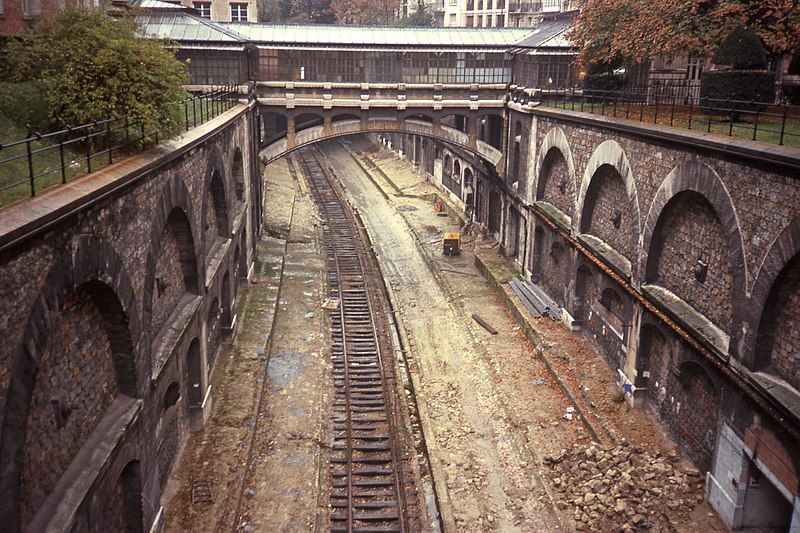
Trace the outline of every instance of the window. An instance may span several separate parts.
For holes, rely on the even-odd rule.
[[[23,18],[37,17],[41,15],[41,9],[40,0],[23,0],[22,4],[23,10]]]
[[[467,15],[466,18],[466,26],[468,27],[472,27],[474,24],[474,19],[473,15]]]
[[[202,18],[211,19],[211,2],[193,2],[193,6],[199,13]]]
[[[4,13],[4,0],[0,0],[0,15],[1,17]]]
[[[236,22],[246,22],[248,19],[247,3],[230,3],[231,11],[231,21]]]

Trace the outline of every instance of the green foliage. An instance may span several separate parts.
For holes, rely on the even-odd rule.
[[[35,85],[27,83],[0,83],[0,117],[4,117],[19,129],[25,131],[29,126],[33,131],[42,133],[47,132],[50,124],[49,109],[47,100]]]
[[[608,73],[601,74],[587,74],[584,80],[584,88],[587,90],[610,91],[617,91],[623,88],[626,84],[626,80],[623,75]]]
[[[775,73],[763,71],[710,71],[702,75],[700,98],[707,99],[750,101],[765,103],[770,103],[774,101],[775,93]]]
[[[20,40],[9,45],[6,55],[13,81],[30,83],[47,98],[50,122],[61,125],[78,125],[115,116],[128,115],[131,120],[143,122],[146,130],[165,137],[175,132],[180,124],[179,103],[187,95],[181,87],[187,78],[185,66],[158,41],[141,38],[139,29],[131,16],[112,18],[102,10],[70,8],[38,24]]]
[[[436,27],[436,19],[434,14],[422,0],[418,0],[417,3],[416,10],[405,17],[397,20],[398,25],[410,27]]]
[[[617,91],[623,88],[626,84],[626,80],[623,74],[615,73],[616,70],[622,68],[623,62],[619,57],[609,61],[598,61],[594,63],[589,67],[588,72],[584,80],[584,88],[588,90],[611,91]]]
[[[758,36],[753,32],[740,28],[730,33],[721,43],[713,57],[712,62],[718,65],[726,65],[738,70],[756,70],[765,68],[767,62],[764,48]]]

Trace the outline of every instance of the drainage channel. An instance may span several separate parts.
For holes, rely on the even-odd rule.
[[[397,376],[389,328],[371,277],[377,275],[367,256],[367,249],[354,214],[332,183],[311,149],[302,149],[297,156],[321,216],[327,263],[332,346],[331,353],[334,386],[332,451],[330,469],[330,530],[336,532],[395,531],[421,531],[420,501],[414,469],[414,455],[407,451],[401,409],[406,408],[400,395],[403,378]]]

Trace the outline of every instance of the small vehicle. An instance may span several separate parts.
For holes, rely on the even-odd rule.
[[[461,251],[461,233],[445,233],[443,236],[443,254],[449,256],[455,255],[459,255]]]

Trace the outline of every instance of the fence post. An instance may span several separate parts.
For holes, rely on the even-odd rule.
[[[87,169],[87,173],[92,173],[91,160],[91,137],[90,135],[92,131],[92,126],[87,126],[87,132],[85,137],[86,149]]]
[[[26,141],[26,150],[27,162],[29,177],[31,196],[35,196],[34,172],[33,165],[33,159],[31,147],[31,132],[29,127],[28,134]]]
[[[750,102],[755,105],[755,118],[753,130],[753,136],[752,140],[755,141],[757,140],[757,135],[759,120],[760,111],[760,107],[756,104],[754,100]]]
[[[184,106],[185,123],[187,132],[189,129],[189,123],[188,104],[188,100],[184,100],[183,104]]]
[[[707,133],[710,133],[711,131],[712,114],[713,110],[713,100],[711,104],[711,105],[708,109],[708,116]]]
[[[735,113],[735,101],[732,105],[729,97],[727,101],[729,108],[730,117],[729,124],[729,136],[732,136],[734,119]]]
[[[674,126],[675,107],[676,97],[673,93],[672,98],[671,107],[670,122],[670,126]]]
[[[693,97],[689,96],[689,108],[688,125],[688,129],[692,130],[692,124],[693,104]]]
[[[109,117],[106,122],[106,140],[108,148],[108,163],[111,164],[112,162],[112,156],[113,144],[111,140],[111,130],[110,123],[111,125],[111,120]]]
[[[659,104],[659,95],[655,93],[655,105],[654,120],[654,124],[657,125],[658,124]]]
[[[129,121],[129,119],[127,115],[127,113],[124,117],[125,139],[125,145],[128,146],[130,145]]]
[[[784,143],[785,130],[786,126],[787,116],[788,105],[783,103],[783,111],[781,127],[779,143],[782,146]]]
[[[66,175],[64,154],[63,137],[63,132],[59,137],[59,147],[60,165],[62,184],[66,184]],[[69,127],[67,131],[69,131]]]

